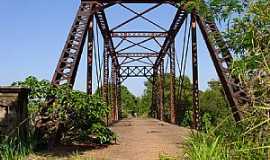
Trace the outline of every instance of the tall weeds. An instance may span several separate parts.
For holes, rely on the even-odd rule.
[[[230,115],[224,121],[217,123],[220,125],[209,127],[203,134],[202,132],[192,135],[187,141],[185,148],[187,159],[197,160],[199,159],[203,160],[216,159],[243,160],[251,160],[258,159],[260,160],[269,159],[270,139],[270,64],[270,1],[268,0],[260,0],[256,1],[251,1],[245,13],[240,17],[235,19],[233,25],[228,33],[224,33],[231,49],[234,53],[236,58],[231,69],[232,73],[239,78],[242,85],[246,90],[250,98],[250,102],[242,106],[240,111],[244,113],[244,119],[237,123],[233,122]]]
[[[22,140],[18,137],[4,137],[0,142],[0,159],[3,160],[21,160],[25,159],[28,154],[32,151],[32,147],[30,143]]]

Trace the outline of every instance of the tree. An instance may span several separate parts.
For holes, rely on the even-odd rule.
[[[203,118],[203,121],[209,121],[212,123],[211,124],[215,125],[225,118],[227,116],[231,114],[229,108],[227,101],[226,101],[222,86],[220,82],[221,81],[212,80],[208,82],[209,88],[205,91],[200,93],[200,104],[202,116],[204,117],[205,114],[207,114],[207,118],[209,119],[205,119]]]
[[[125,118],[126,117],[131,114],[134,113],[139,113],[140,111],[139,112],[138,102],[138,98],[130,92],[126,86],[121,86],[121,100],[122,114]]]
[[[176,101],[176,105],[177,111],[179,116],[177,117],[179,125],[182,121],[186,120],[185,114],[187,116],[186,112],[190,112],[192,103],[191,83],[188,77],[184,77],[182,92],[181,97],[180,94],[180,78],[176,77],[175,87],[176,87],[175,91]],[[150,107],[152,104],[152,84],[149,80],[145,82],[145,87],[144,94],[140,99],[139,106],[141,115],[148,115],[150,112]],[[164,75],[164,80],[163,84],[164,88],[164,120],[169,122],[170,118],[170,111],[169,106],[170,102],[170,77],[169,73]]]
[[[270,122],[269,116],[270,104],[270,70],[269,66],[270,62],[270,4],[270,0],[258,0],[254,1],[251,1],[245,11],[241,16],[235,18],[229,31],[225,33],[226,39],[229,43],[230,50],[235,54],[235,60],[231,68],[231,70],[234,76],[239,78],[241,84],[250,98],[249,101],[241,106],[241,110],[244,114],[244,119],[237,123],[230,121],[226,118],[213,129],[207,130],[207,134],[202,133],[193,136],[189,142],[190,145],[186,145],[192,150],[186,150],[186,155],[195,155],[208,159],[211,157],[203,156],[210,153],[208,150],[211,149],[211,153],[224,154],[218,150],[227,151],[223,153],[227,156],[223,159],[269,159],[270,151],[269,152],[270,140]],[[212,146],[217,144],[219,139],[221,146],[213,149]],[[200,142],[207,142],[207,146],[200,145]],[[190,156],[188,159],[192,159]]]
[[[140,112],[140,108],[138,106],[139,101],[140,103],[140,99],[130,92],[126,86],[122,85],[121,86],[121,107],[122,111],[121,115],[124,116],[121,118],[125,118],[127,117],[134,112],[138,113]],[[108,86],[109,93],[108,98],[109,96],[109,104],[107,105],[111,106],[113,94],[114,94],[112,89],[112,85],[110,83]],[[100,89],[97,89],[94,94],[94,95],[99,96],[101,96],[102,92],[101,93]]]
[[[29,103],[28,107],[30,112],[31,132],[36,136],[41,147],[47,144],[50,146],[59,141],[66,143],[79,142],[84,141],[85,143],[87,139],[90,143],[91,137],[95,137],[99,143],[109,143],[113,139],[114,135],[105,125],[103,118],[109,113],[109,109],[101,99],[95,96],[89,96],[88,94],[78,91],[72,90],[69,85],[53,86],[49,81],[43,80],[39,81],[36,77],[29,77],[24,81],[17,82],[12,85],[26,87],[31,89],[29,97]]]

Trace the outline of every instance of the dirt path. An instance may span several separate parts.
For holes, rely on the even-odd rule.
[[[111,127],[114,132],[118,134],[119,137],[117,143],[106,148],[98,150],[87,151],[82,153],[82,157],[90,157],[94,158],[98,160],[154,160],[158,159],[160,154],[165,153],[176,157],[177,156],[181,155],[181,145],[188,134],[190,130],[173,125],[153,119],[124,119]]]

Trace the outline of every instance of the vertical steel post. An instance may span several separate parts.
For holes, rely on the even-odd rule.
[[[151,110],[150,112],[152,113],[150,113],[153,118],[157,118],[157,108],[156,110],[157,106],[157,82],[158,68],[154,66],[153,70],[153,74],[152,89],[152,101]]]
[[[164,82],[164,60],[163,58],[159,67],[159,108],[158,106],[159,112],[158,110],[159,116],[158,115],[159,119],[159,120],[163,121],[163,117],[164,103],[164,84],[163,86]]]
[[[109,80],[108,82],[109,78],[109,53],[108,46],[107,42],[105,42],[104,49],[103,62],[104,60],[103,65],[104,65],[103,78],[103,84],[102,91],[103,89],[102,95],[103,93],[103,99],[107,104],[108,106],[109,98],[109,94],[108,96],[109,90],[109,85],[108,87]]]
[[[87,55],[87,93],[90,95],[92,95],[92,84],[93,76],[92,72],[93,66],[93,31],[94,33],[93,28],[93,17],[91,14],[90,19],[90,21],[88,31],[88,41],[87,48],[88,46]]]
[[[116,80],[117,76],[116,78],[117,70],[115,65],[115,61],[116,60],[112,59],[112,70],[111,74],[112,78],[112,82],[111,86],[112,88],[111,92],[112,98],[112,120],[115,121],[117,120],[117,98],[116,100],[117,96],[116,98],[117,90],[116,92],[117,85],[116,87],[117,83],[116,85],[117,78]]]
[[[201,120],[200,116],[199,99],[199,94],[198,77],[198,63],[197,46],[197,42],[196,25],[196,14],[195,10],[194,10],[191,15],[192,34],[192,61],[193,79],[193,128],[199,130],[201,129],[200,119]]]
[[[120,72],[121,66],[117,66],[117,110],[118,108],[117,118],[119,121],[122,117],[122,113],[121,102],[121,81]]]
[[[170,120],[172,124],[175,124],[176,122],[176,116],[175,99],[175,43],[172,43],[172,44],[170,52],[170,57],[169,55],[170,61]]]

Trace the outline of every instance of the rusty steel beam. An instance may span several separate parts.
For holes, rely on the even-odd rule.
[[[108,105],[109,99],[109,85],[108,87],[109,83],[109,54],[110,54],[108,50],[108,46],[107,48],[108,43],[106,41],[105,44],[103,59],[103,69],[104,67],[103,74],[103,84],[102,89],[103,99]]]
[[[150,116],[153,118],[157,118],[157,94],[158,96],[157,92],[158,94],[157,90],[158,92],[157,88],[158,68],[153,68],[152,84],[152,102],[150,112]]]
[[[151,52],[157,53],[156,51],[148,47],[143,46],[142,44],[143,44],[155,38],[153,37],[149,37],[149,38],[142,40],[139,42],[134,42],[128,39],[123,39],[126,41],[131,43],[131,45],[127,46],[126,47],[122,49],[117,51],[119,53],[134,47],[137,46],[138,46],[147,50]]]
[[[178,0],[80,0],[83,2],[90,2],[105,3],[171,3],[176,4],[181,2]]]
[[[117,65],[119,65],[116,55],[115,48],[113,44],[113,42],[109,29],[108,23],[105,15],[104,10],[100,10],[98,11],[97,11],[95,15],[97,23],[98,23],[100,30],[105,41],[107,41],[107,46],[110,53],[110,55]]]
[[[146,21],[150,23],[161,30],[166,31],[167,31],[166,29],[152,20],[151,20],[143,15],[147,14],[146,13],[151,11],[155,9],[156,8],[160,7],[162,4],[163,3],[159,3],[155,5],[155,6],[148,9],[143,12],[139,13],[133,9],[132,9],[128,7],[122,3],[120,3],[121,6],[131,12],[136,15],[135,18],[136,20],[136,17],[139,17]],[[135,19],[130,19],[127,21],[129,21],[128,23],[134,20]]]
[[[86,37],[89,24],[91,19],[91,15],[93,14],[96,9],[95,10],[95,5],[92,3],[84,3],[80,5],[80,6],[73,24],[68,36],[67,40],[56,68],[52,81],[52,84],[57,85],[68,84],[72,87],[73,87],[77,73],[78,68],[82,53]]]
[[[144,52],[143,54],[143,52],[139,53],[134,53],[136,52],[132,53],[118,53],[117,56],[118,58],[123,57],[158,57],[159,54],[157,53],[148,53]]]
[[[117,114],[118,116],[117,117],[119,121],[122,117],[122,113],[121,102],[121,83],[120,70],[120,66],[118,66],[116,67],[117,71],[117,83],[116,81],[117,85],[117,107],[118,111]]]
[[[175,61],[176,63],[175,56],[175,43],[173,42],[171,46],[170,55],[169,57],[170,61],[170,103],[169,101],[170,105],[170,120],[172,124],[175,124],[176,122],[176,116],[175,95]]]
[[[68,84],[72,87],[74,86],[75,80],[77,73],[78,68],[86,38],[87,33],[91,19],[91,16],[97,12],[98,11],[107,8],[107,7],[112,5],[113,4],[108,4],[104,5],[95,3],[96,2],[88,1],[84,1],[86,2],[82,2],[77,12],[76,17],[73,23],[67,39],[63,50],[53,76],[52,80],[52,84],[56,85]]]
[[[147,31],[143,32],[137,31],[138,32],[134,31],[126,31],[124,32],[111,32],[111,36],[114,38],[135,38],[133,37],[137,38],[152,37],[160,38],[164,38],[168,36],[168,33],[166,32],[145,32]]]
[[[233,61],[233,58],[231,53],[230,52],[228,45],[225,41],[223,37],[216,24],[211,21],[205,21],[206,26],[211,33],[212,33],[211,36],[213,36],[215,40],[216,43],[213,43],[218,49],[219,47],[220,53],[221,54],[223,55],[218,58],[220,58],[219,60],[223,62],[223,65],[226,64],[228,68],[230,67]]]
[[[211,41],[210,35],[216,34],[216,32],[210,28],[211,26],[214,22],[208,22],[206,23],[201,17],[197,15],[196,21],[197,20],[199,26],[205,41],[216,70],[223,87],[225,93],[230,106],[233,113],[234,118],[236,121],[240,121],[243,117],[243,116],[239,107],[241,103],[244,103],[248,101],[248,99],[245,92],[241,87],[238,80],[230,75],[230,71],[228,67],[229,66],[224,65],[224,61],[222,59],[226,58],[222,56],[224,56],[221,52],[219,45],[215,45],[215,43],[219,43],[217,41],[213,40]]]
[[[187,16],[187,13],[183,7],[179,7],[181,8],[178,8],[177,12],[168,32],[168,35],[164,42],[164,43],[160,51],[159,57],[157,59],[155,63],[155,66],[159,66],[161,62],[162,58],[166,57],[165,56],[168,52],[176,36],[185,20]]]
[[[128,10],[134,14],[135,14],[135,16],[125,21],[111,29],[111,31],[114,31],[131,22],[132,21],[134,21],[136,19],[141,18],[145,20],[159,28],[164,31],[167,31],[161,26],[160,26],[154,22],[143,16],[144,15],[149,12],[157,8],[161,5],[161,3],[155,4],[156,5],[149,7],[151,8],[146,9],[142,12],[139,13],[128,7],[121,3],[118,4]]]
[[[113,121],[117,121],[118,118],[117,117],[118,114],[116,113],[118,112],[117,105],[117,96],[116,98],[117,94],[117,68],[113,59],[112,66],[112,73],[111,71],[112,80],[111,84],[112,90],[111,92],[112,96],[112,119]]]
[[[132,63],[134,64],[136,62],[142,63],[146,65],[153,65],[154,62],[148,57],[124,57],[124,60],[121,61],[120,59],[119,62],[120,60],[120,65],[128,65],[126,64],[132,65]],[[145,61],[146,60],[148,61]]]
[[[197,130],[200,130],[201,128],[200,107],[199,109],[199,90],[198,71],[198,63],[197,44],[197,35],[196,18],[195,11],[193,11],[191,15],[191,23],[192,45],[192,62],[193,80],[192,88],[193,102],[193,118],[192,127]]]
[[[125,78],[130,77],[151,77],[153,74],[153,67],[151,66],[121,66],[120,73],[121,77],[127,77]]]
[[[93,31],[94,33],[93,28],[93,16],[90,17],[90,22],[88,32],[88,42],[87,47],[88,45],[87,56],[87,93],[90,95],[92,95],[93,89],[92,90],[93,83],[92,85],[93,75]]]
[[[163,121],[164,117],[163,118],[164,114],[164,111],[163,113],[164,109],[164,84],[163,86],[164,82],[164,58],[161,62],[160,66],[159,67],[159,86],[158,84],[159,88],[159,98],[158,96],[159,101],[158,114],[159,114],[158,116],[159,120]]]

